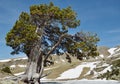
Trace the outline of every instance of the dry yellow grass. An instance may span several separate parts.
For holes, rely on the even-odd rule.
[[[81,76],[80,74],[79,78],[76,79],[81,79],[86,77],[84,76],[90,69],[90,67],[84,67],[82,73],[81,71]]]
[[[50,75],[47,76],[48,79],[54,79],[60,76],[60,74],[61,74],[65,71],[69,69],[70,69],[74,68],[80,64],[80,62],[76,62],[69,64],[70,63],[62,64],[61,65],[59,64],[57,68],[51,69],[51,71],[52,71]],[[44,72],[46,73],[50,70],[46,71]]]

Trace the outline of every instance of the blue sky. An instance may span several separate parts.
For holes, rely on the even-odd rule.
[[[97,33],[100,39],[100,42],[97,44],[100,46],[104,46],[113,47],[119,45],[120,45],[120,0],[0,0],[0,59],[13,58],[17,56],[24,56],[24,54],[16,55],[14,56],[10,55],[10,53],[12,50],[10,47],[6,46],[5,42],[5,38],[6,34],[13,26],[15,22],[18,18],[20,13],[23,11],[29,12],[29,7],[32,5],[37,4],[41,4],[48,3],[52,1],[55,5],[61,7],[59,8],[64,8],[70,6],[71,6],[73,10],[77,13],[78,17],[81,21],[81,25],[76,29],[75,30],[71,29],[70,33],[73,34],[82,30],[85,31],[89,31],[95,33]]]

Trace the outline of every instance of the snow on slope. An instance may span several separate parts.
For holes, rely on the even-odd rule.
[[[18,65],[18,67],[27,67],[27,65]]]
[[[90,70],[83,76],[89,75],[93,69],[94,75],[94,76],[98,76],[100,74],[106,73],[107,71],[111,71],[111,67],[113,66],[105,63],[101,64],[103,65],[98,67],[102,67],[106,66],[106,68],[103,68],[105,69],[99,72],[94,71],[94,68],[96,68],[96,65],[101,62],[99,61],[96,62],[84,62],[80,65],[75,68],[71,69],[70,69],[64,72],[60,75],[61,76],[56,79],[69,79],[78,78],[81,74],[83,70],[84,67],[90,67]],[[120,53],[116,53],[119,51],[120,51],[120,48],[111,48],[107,51],[111,54],[107,57],[110,57],[114,55],[114,56],[120,54]],[[103,58],[104,58],[104,55],[101,54],[100,57]]]
[[[14,74],[16,76],[24,74],[24,72],[22,72]]]
[[[111,71],[112,69],[111,70],[112,65],[110,66],[109,66],[102,71],[98,73],[102,74],[108,72],[106,71]]]
[[[20,57],[18,58],[8,59],[0,60],[0,62],[8,62],[12,60],[16,61],[17,60],[24,60],[29,58],[25,57]]]
[[[10,68],[15,68],[17,66],[15,65],[11,65]]]
[[[108,51],[111,55],[114,54],[114,53],[117,48],[110,48]]]
[[[102,54],[98,56],[102,57],[100,58],[104,58],[104,55]]]
[[[112,65],[106,64],[107,63],[102,64],[102,68],[103,66],[107,66],[106,67],[103,71],[97,72],[93,69],[97,67],[95,66],[101,62],[99,61],[95,62],[84,62],[78,66],[72,69],[70,69],[64,72],[60,75],[61,76],[56,79],[69,79],[78,78],[81,74],[83,70],[84,67],[88,67],[91,69],[83,76],[89,75],[91,72],[92,70],[94,73],[94,77],[96,77],[101,74],[105,73],[109,70],[110,72],[111,70]]]
[[[26,65],[11,65],[10,68],[15,68],[17,66],[23,68],[28,66]]]
[[[77,78],[81,75],[81,71],[82,72],[84,67],[90,67],[90,71],[94,69],[93,68],[97,67],[96,66],[96,63],[100,63],[98,62],[89,62],[87,63],[85,62],[75,68],[67,70],[67,71],[64,72],[60,75],[61,76],[56,79],[68,79]],[[89,71],[88,73],[90,73]]]
[[[8,62],[12,59],[6,59],[4,60],[0,60],[0,62]]]
[[[116,51],[116,52],[120,51],[120,49],[119,47]]]
[[[120,48],[111,48],[107,51],[111,54],[107,57],[110,57],[120,55],[120,51],[119,53],[120,49]]]

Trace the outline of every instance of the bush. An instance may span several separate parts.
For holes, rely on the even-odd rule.
[[[12,73],[9,67],[5,67],[0,70],[6,73]]]
[[[112,70],[110,71],[105,72],[107,73],[102,74],[99,76],[97,77],[100,78],[105,78],[109,80],[109,79],[116,80],[120,80],[120,59],[119,59],[112,61],[112,68],[111,66]]]

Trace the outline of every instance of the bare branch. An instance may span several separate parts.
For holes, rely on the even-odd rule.
[[[58,42],[55,44],[47,54],[44,60],[45,62],[47,60],[50,55],[56,48],[61,42],[64,37],[68,36],[68,34],[62,34],[59,38]]]

